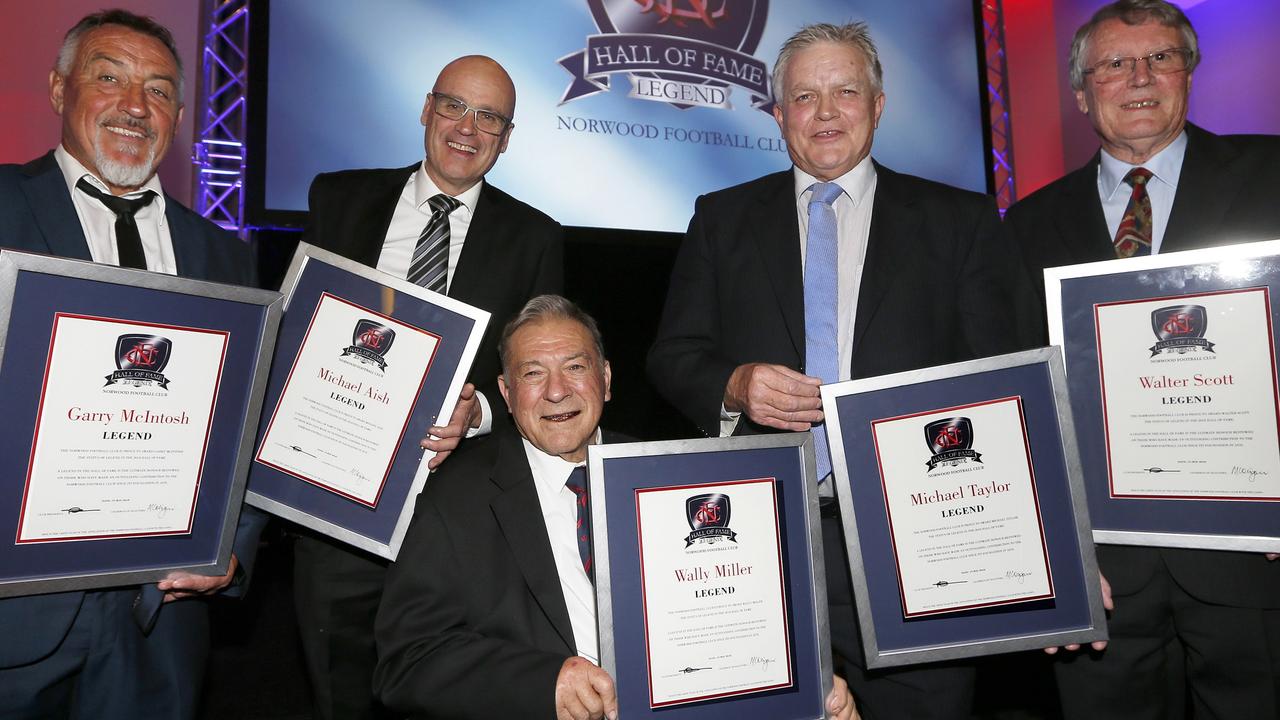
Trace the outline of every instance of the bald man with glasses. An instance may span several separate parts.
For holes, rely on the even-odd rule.
[[[445,65],[427,96],[419,119],[424,128],[425,158],[404,168],[350,170],[317,175],[309,194],[310,219],[302,240],[493,313],[454,415],[436,427],[418,429],[428,435],[422,447],[438,452],[431,466],[439,465],[464,437],[488,432],[494,422],[509,423],[495,382],[500,372],[497,348],[498,333],[532,296],[563,291],[563,229],[551,218],[483,180],[507,146],[513,132],[516,91],[510,76],[496,61],[484,56],[464,56]],[[295,601],[317,718],[369,719],[387,716],[373,698],[371,687],[375,662],[374,623],[387,562],[310,532],[300,531],[295,548]]]

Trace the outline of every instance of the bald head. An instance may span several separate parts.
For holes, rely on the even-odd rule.
[[[493,100],[496,104],[501,99],[502,103],[485,109],[494,110],[509,118],[514,117],[516,94],[515,86],[510,76],[500,64],[491,58],[483,55],[471,55],[458,58],[447,64],[441,71],[433,87],[433,91],[456,95],[445,87],[457,88],[461,93],[463,86],[470,85],[484,88],[485,92],[494,94]]]
[[[440,190],[456,197],[479,182],[506,149],[514,125],[515,87],[510,77],[500,64],[489,57],[474,55],[455,59],[442,69],[424,105],[421,121],[425,128],[424,142],[426,155],[424,165],[427,174]]]

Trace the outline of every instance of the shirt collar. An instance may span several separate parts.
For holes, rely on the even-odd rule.
[[[415,207],[430,215],[430,209],[426,206],[429,199],[435,195],[445,193],[434,183],[426,172],[425,163],[421,163],[414,175],[414,195]],[[460,194],[454,197],[473,214],[480,194],[483,183],[482,179]]]
[[[564,460],[558,456],[548,454],[539,449],[526,439],[522,438],[524,448],[535,482],[547,489],[555,492],[564,486],[574,468],[579,467],[584,467],[586,463],[572,463]],[[593,444],[599,444],[601,440],[601,431],[597,427]]]
[[[82,177],[105,193],[112,195],[111,191],[103,181],[87,169],[65,149],[65,145],[59,144],[54,153],[55,159],[61,171],[70,193],[74,195],[76,191],[76,185]],[[160,183],[158,175],[154,174],[141,187],[124,195],[128,198],[136,198],[148,191],[154,192],[157,196],[148,207],[156,207],[162,215],[165,209],[165,196]]]
[[[1110,198],[1118,192],[1128,195],[1130,190],[1124,183],[1124,178],[1132,168],[1142,167],[1150,171],[1155,179],[1172,188],[1177,188],[1187,143],[1185,128],[1170,144],[1140,165],[1130,164],[1117,159],[1102,149],[1098,176],[1098,184],[1101,197]]]
[[[873,162],[869,154],[853,168],[845,174],[832,181],[840,186],[844,192],[856,206],[860,205],[876,176]],[[805,194],[813,184],[821,181],[797,167],[793,166],[793,173],[797,203],[802,206],[806,206]]]

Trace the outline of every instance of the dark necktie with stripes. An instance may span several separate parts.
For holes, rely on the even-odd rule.
[[[420,235],[414,251],[407,277],[408,280],[425,288],[442,294],[446,293],[450,238],[449,214],[462,204],[456,198],[443,194],[437,194],[429,199],[428,203],[432,210],[432,215]]]
[[[79,190],[96,199],[115,214],[116,220],[114,224],[119,266],[127,268],[147,269],[146,260],[140,236],[134,216],[138,211],[152,202],[156,193],[149,191],[134,200],[105,193],[81,177],[76,186]]]
[[[585,467],[576,467],[570,474],[565,485],[575,494],[577,514],[576,534],[580,556],[588,578],[594,581],[592,562],[591,545],[590,509],[586,479]]]
[[[1130,170],[1123,180],[1132,187],[1132,193],[1116,235],[1114,242],[1115,251],[1118,258],[1126,258],[1136,256],[1147,256],[1151,254],[1152,234],[1152,208],[1146,186],[1153,173],[1145,168],[1140,167]]]

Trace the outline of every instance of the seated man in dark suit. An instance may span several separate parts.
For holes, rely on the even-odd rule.
[[[442,69],[424,103],[419,120],[424,128],[424,159],[402,168],[345,170],[316,176],[309,193],[310,218],[303,240],[492,313],[452,419],[439,419],[422,446],[436,453],[429,463],[436,468],[466,434],[488,434],[491,423],[506,424],[506,413],[496,405],[498,366],[497,337],[503,325],[533,296],[562,291],[562,230],[554,220],[484,180],[506,148],[514,130],[516,89],[505,69],[484,55],[455,58]],[[373,699],[370,687],[374,664],[373,624],[387,565],[386,561],[314,533],[303,531],[295,544],[295,602],[318,720],[373,720],[384,715]]]
[[[1069,74],[1079,109],[1089,117],[1102,148],[1086,165],[1016,203],[1006,215],[1005,228],[1026,264],[1027,280],[1042,294],[1044,268],[1280,237],[1280,137],[1256,135],[1218,136],[1186,122],[1193,71],[1200,60],[1196,32],[1180,9],[1162,0],[1124,0],[1102,7],[1074,36]],[[1115,608],[1109,620],[1110,643],[1105,651],[1067,658],[1055,666],[1066,718],[1180,719],[1190,698],[1197,718],[1280,718],[1280,564],[1262,554],[1101,544],[1096,551],[1101,572],[1110,582]],[[1043,302],[1034,307],[1033,330],[1046,340]]]
[[[784,43],[773,73],[774,112],[794,167],[698,198],[688,231],[677,257],[658,334],[648,358],[648,373],[658,391],[709,436],[785,431],[814,431],[818,469],[833,650],[867,718],[961,719],[969,717],[974,673],[969,663],[946,663],[876,671],[865,671],[841,526],[832,487],[819,385],[959,361],[1019,349],[1010,311],[1017,302],[1009,286],[1016,269],[998,243],[999,222],[993,198],[890,170],[871,159],[873,136],[885,103],[878,52],[865,23],[839,26],[820,24],[803,28]]]
[[[207,280],[248,285],[255,283],[255,258],[249,247],[165,195],[155,171],[167,152],[183,111],[183,69],[171,33],[153,20],[121,9],[89,14],[68,31],[49,78],[51,105],[62,121],[59,147],[26,165],[0,165],[0,243],[6,247]],[[156,585],[87,592],[68,592],[0,600],[0,717],[193,718],[197,709],[209,642],[209,612],[204,602],[184,598],[215,593],[230,587],[238,569],[247,574],[266,516],[247,508],[241,515],[230,570],[221,578],[178,574]],[[0,506],[12,510],[19,500],[5,496]],[[13,438],[5,452],[17,451]]]
[[[616,718],[617,705],[612,679],[598,665],[594,591],[588,575],[590,543],[579,544],[577,515],[587,507],[567,484],[582,476],[588,445],[602,440],[598,422],[610,392],[610,370],[595,321],[570,302],[555,295],[533,298],[503,331],[499,347],[504,371],[498,382],[519,434],[505,430],[465,447],[426,483],[397,561],[390,568],[377,620],[378,665],[373,685],[382,701],[392,710],[417,717],[482,718]],[[856,713],[844,682],[838,678],[826,705],[834,718],[855,718]]]

